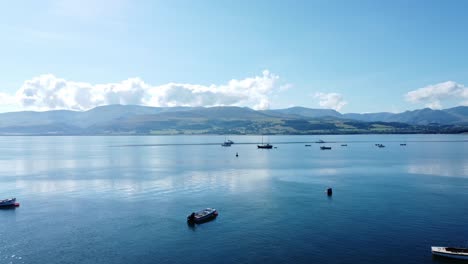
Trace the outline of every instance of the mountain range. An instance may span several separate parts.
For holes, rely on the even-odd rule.
[[[87,111],[80,111],[58,110],[39,112],[28,111],[0,113],[0,134],[7,135],[74,135],[145,134],[342,134],[365,133],[464,133],[468,132],[468,106],[462,106],[440,110],[435,110],[427,108],[399,113],[390,113],[386,112],[361,114],[353,113],[342,114],[334,110],[328,109],[314,109],[302,107],[293,107],[284,109],[264,110],[257,111],[249,108],[225,106],[221,107],[153,107],[130,105],[108,105],[94,108]]]

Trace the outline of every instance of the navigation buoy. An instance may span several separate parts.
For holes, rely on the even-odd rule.
[[[326,190],[328,196],[332,196],[333,193],[332,188],[327,188],[327,192]]]

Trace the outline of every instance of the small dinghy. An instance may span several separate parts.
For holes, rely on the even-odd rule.
[[[16,202],[16,198],[12,198],[8,199],[0,200],[0,208],[15,207],[19,206],[20,204]]]
[[[218,215],[218,213],[216,209],[212,208],[206,208],[206,209],[196,212],[194,212],[187,217],[187,221],[190,223],[202,223],[213,219],[217,217]]]
[[[468,260],[468,248],[464,248],[446,247],[440,247],[432,246],[431,249],[433,255],[441,256],[450,258]]]

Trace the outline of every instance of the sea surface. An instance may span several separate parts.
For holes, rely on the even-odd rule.
[[[257,149],[255,143],[262,141],[260,136],[229,136],[236,143],[230,147],[220,147],[225,136],[122,136],[44,137],[20,136],[0,137],[0,198],[16,197],[21,204],[17,209],[0,210],[0,263],[191,263],[458,263],[431,256],[430,245],[453,246],[468,246],[468,135],[354,135],[350,136],[272,136],[263,138],[278,148],[268,150]],[[192,212],[207,207],[217,208],[220,216],[211,222],[194,226],[187,225],[186,216]],[[320,139],[327,141],[332,150],[319,150],[319,144],[311,143]],[[333,187],[333,197],[326,197],[326,187]],[[376,148],[375,143],[385,144],[385,148]]]

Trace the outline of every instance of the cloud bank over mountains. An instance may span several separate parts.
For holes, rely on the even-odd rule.
[[[193,107],[234,106],[249,107],[258,110],[270,109],[273,98],[277,98],[278,94],[287,92],[293,85],[281,82],[279,76],[265,70],[260,75],[241,79],[233,79],[223,84],[201,85],[197,84],[177,83],[173,82],[161,85],[151,85],[138,78],[131,78],[115,83],[95,84],[65,80],[50,74],[40,75],[24,82],[14,95],[0,92],[0,106],[14,105],[19,107],[23,110],[36,110],[40,111],[53,110],[74,110],[79,111],[88,110],[98,106],[114,104],[129,105],[139,105],[159,107],[189,106]],[[434,109],[441,109],[443,104],[468,105],[468,87],[453,81],[448,81],[413,90],[404,95],[405,101],[416,104],[421,104]],[[340,111],[348,104],[342,94],[334,92],[329,93],[315,92],[310,95],[320,107]]]
[[[342,95],[338,93],[323,93],[319,92],[314,95],[314,97],[319,99],[319,105],[324,108],[333,109],[337,111],[340,111],[347,103],[344,99]]]
[[[453,81],[448,81],[417,89],[409,92],[405,95],[405,99],[409,102],[414,103],[424,103],[426,107],[434,109],[442,109],[442,101],[455,100],[458,105],[468,105],[468,88],[462,84],[457,83]]]
[[[99,106],[113,104],[154,106],[159,107],[184,106],[246,106],[256,109],[268,109],[271,103],[269,97],[273,93],[283,90],[278,76],[266,70],[261,75],[238,80],[234,79],[225,84],[219,85],[203,85],[176,83],[172,83],[156,86],[149,85],[139,78],[131,78],[118,83],[98,84],[70,81],[59,78],[51,74],[42,75],[25,81],[14,97],[6,94],[0,94],[0,101],[14,101],[24,109],[41,110],[54,110],[58,109],[77,110],[87,110]]]

